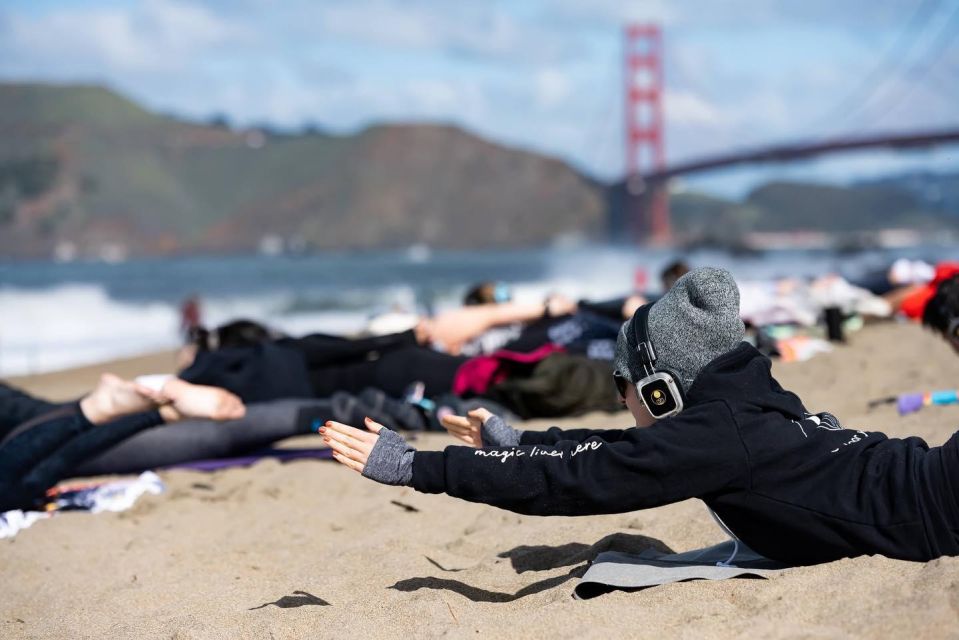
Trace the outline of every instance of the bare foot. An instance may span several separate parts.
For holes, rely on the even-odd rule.
[[[221,421],[242,418],[245,414],[245,406],[237,396],[221,388],[192,384],[177,378],[172,378],[162,387],[162,396],[171,403],[160,410],[166,421],[174,421],[186,418],[203,418]]]
[[[117,376],[106,372],[101,377],[97,387],[87,396],[80,403],[81,410],[88,420],[94,424],[101,424],[125,415],[149,410],[156,405],[147,392],[134,382],[121,379]]]

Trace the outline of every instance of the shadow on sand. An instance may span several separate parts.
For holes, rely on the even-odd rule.
[[[318,597],[303,591],[298,590],[293,592],[293,595],[284,596],[273,602],[268,602],[259,606],[253,607],[247,610],[258,610],[272,605],[284,609],[295,608],[305,606],[332,606],[328,602]]]
[[[590,561],[600,553],[611,550],[632,554],[638,554],[649,548],[666,553],[674,552],[666,544],[655,538],[636,534],[614,533],[603,538],[594,544],[572,543],[556,546],[539,545],[533,546],[522,545],[497,555],[501,558],[509,558],[514,569],[518,574],[530,571],[545,571]]]
[[[646,536],[617,533],[605,537],[594,544],[570,543],[557,546],[522,546],[500,553],[498,557],[510,559],[513,569],[518,573],[529,571],[544,571],[572,565],[578,565],[565,574],[545,579],[526,586],[514,593],[492,591],[472,586],[457,580],[434,577],[417,577],[399,581],[389,588],[404,592],[411,592],[423,589],[430,589],[451,591],[475,602],[505,603],[514,601],[555,587],[585,574],[587,563],[602,551],[613,550],[634,554],[650,548],[669,553],[671,549],[660,540]],[[446,570],[433,560],[426,558],[440,569]]]

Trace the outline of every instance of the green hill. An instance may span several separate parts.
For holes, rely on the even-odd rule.
[[[810,183],[775,181],[760,185],[739,202],[691,191],[674,192],[670,196],[670,211],[672,226],[677,240],[686,243],[713,242],[723,245],[736,246],[745,234],[751,232],[783,232],[814,231],[845,236],[862,232],[874,232],[886,229],[909,229],[931,234],[941,231],[959,231],[959,207],[944,198],[938,198],[934,205],[891,177],[880,182],[839,186]],[[626,228],[630,212],[639,210],[625,198],[625,186],[621,182],[611,186],[608,195],[613,230]],[[951,174],[926,176],[926,185],[943,185],[942,192],[957,179]]]
[[[794,229],[798,219],[809,228],[842,231],[874,230],[891,227],[924,229],[929,230],[942,227],[944,223],[942,217],[923,208],[916,198],[904,190],[888,186],[858,186],[846,187],[787,182],[772,182],[755,189],[746,200],[746,205],[763,213],[756,220],[756,229],[763,231],[780,231]]]
[[[288,245],[312,249],[398,247],[420,242],[443,247],[527,246],[547,244],[567,235],[598,239],[603,233],[605,211],[601,188],[560,161],[493,144],[454,127],[422,125],[376,126],[351,136],[283,135],[188,123],[152,113],[100,86],[0,85],[0,133],[6,137],[0,148],[0,251],[9,256],[44,256],[68,243],[81,254],[95,255],[109,249],[138,255],[203,250],[245,251],[256,248],[266,236],[277,236]]]

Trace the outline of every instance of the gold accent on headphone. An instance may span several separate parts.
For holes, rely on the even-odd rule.
[[[660,389],[655,389],[651,394],[651,398],[654,404],[658,405],[662,405],[666,402],[666,398],[664,393]]]

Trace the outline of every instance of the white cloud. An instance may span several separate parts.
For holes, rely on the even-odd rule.
[[[668,117],[670,126],[696,125],[703,126],[721,126],[724,122],[724,117],[714,105],[691,92],[670,90],[666,89],[664,97],[664,110]]]
[[[571,82],[567,75],[557,69],[550,68],[541,70],[535,75],[536,98],[537,104],[543,108],[551,108],[560,104],[570,96],[571,88]]]
[[[856,28],[895,25],[916,8],[917,0],[886,0],[882,3],[871,0],[803,0],[727,0],[720,2],[713,0],[690,1],[648,0],[644,2],[624,2],[620,0],[554,0],[548,4],[548,16],[557,21],[597,27],[617,27],[629,21],[652,22],[668,28],[677,27],[751,28],[801,24],[818,26],[832,25],[844,28]]]
[[[593,0],[586,2],[579,0],[556,0],[549,5],[548,18],[556,21],[581,25],[620,27],[628,22],[650,22],[665,26],[673,24],[681,20],[682,12],[675,4],[664,0],[647,0],[641,3],[616,0]]]
[[[251,34],[247,28],[221,18],[204,7],[179,0],[146,0],[140,22],[142,29],[141,35],[151,36],[150,27],[155,41],[154,46],[166,52],[181,52],[187,56],[208,47],[221,45],[228,42],[241,42],[250,38]]]
[[[524,34],[511,16],[491,5],[481,6],[432,4],[420,2],[397,2],[393,0],[372,0],[365,3],[348,2],[319,6],[318,19],[325,33],[369,44],[422,50],[444,49],[480,55],[497,56],[512,53],[523,44]]]
[[[153,71],[177,68],[208,48],[242,41],[250,36],[249,32],[237,25],[221,19],[207,9],[181,0],[149,0],[134,7],[109,7],[89,9],[62,8],[35,15],[10,14],[3,24],[3,49],[16,53],[17,59],[7,60],[5,66],[44,67],[130,71]]]

